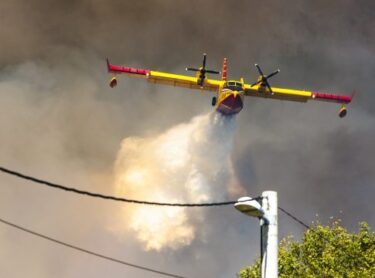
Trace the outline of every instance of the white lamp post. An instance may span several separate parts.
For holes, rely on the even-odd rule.
[[[278,278],[278,232],[277,213],[278,209],[277,198],[277,192],[273,191],[266,191],[262,193],[262,204],[255,200],[253,200],[249,197],[243,197],[239,198],[237,203],[233,206],[241,212],[249,216],[260,218],[261,234],[261,278]]]

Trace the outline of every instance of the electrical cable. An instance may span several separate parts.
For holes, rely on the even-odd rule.
[[[110,200],[146,205],[165,206],[190,207],[207,207],[216,206],[233,205],[239,201],[214,202],[208,203],[176,203],[156,202],[137,200],[105,195],[77,189],[54,183],[44,180],[23,174],[0,166],[0,171],[11,175],[40,184],[46,185],[50,187],[59,189],[79,194]],[[277,208],[306,228],[309,229],[310,227],[302,221],[284,209],[280,207]],[[259,200],[263,197],[256,197],[245,200],[247,201],[252,200]]]
[[[182,276],[178,275],[169,273],[138,265],[127,262],[114,258],[107,256],[72,245],[67,243],[50,237],[36,232],[20,226],[7,221],[0,218],[0,222],[7,225],[17,229],[33,235],[44,239],[69,248],[82,252],[101,258],[107,260],[124,265],[135,268],[154,273],[170,277],[185,278]]]
[[[284,209],[280,207],[278,207],[278,209],[285,213],[288,216],[303,226],[308,229],[310,228],[310,226],[306,224],[302,221],[290,213]]]
[[[112,196],[80,190],[75,188],[69,187],[44,180],[34,177],[23,174],[0,166],[0,171],[14,176],[40,184],[46,185],[50,187],[59,189],[75,193],[103,199],[118,201],[130,203],[149,205],[161,206],[190,207],[206,207],[219,206],[232,205],[238,202],[238,201],[213,202],[209,203],[177,203],[157,202],[138,200],[131,199]],[[256,197],[254,198],[248,199],[245,201],[254,200],[260,200],[262,197]]]

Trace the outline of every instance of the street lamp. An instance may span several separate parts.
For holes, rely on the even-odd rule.
[[[260,218],[261,236],[261,278],[278,278],[278,234],[277,211],[278,207],[277,200],[277,192],[273,191],[266,191],[262,193],[261,205],[257,200],[247,197],[240,197],[235,205],[234,205],[237,210],[249,216]]]

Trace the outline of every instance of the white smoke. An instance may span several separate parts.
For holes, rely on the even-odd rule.
[[[115,164],[115,186],[117,194],[141,200],[165,202],[206,202],[214,200],[221,200],[227,196],[229,185],[233,175],[230,157],[235,127],[235,118],[222,116],[218,113],[214,112],[208,114],[195,117],[189,122],[175,126],[161,134],[146,138],[136,138],[132,137],[124,139]],[[190,244],[196,237],[198,226],[203,220],[203,210],[171,207],[156,207],[132,205],[126,207],[122,213],[122,224],[116,231],[122,233],[129,231],[135,232],[136,237],[144,246],[146,250],[161,250],[165,248],[176,249]]]

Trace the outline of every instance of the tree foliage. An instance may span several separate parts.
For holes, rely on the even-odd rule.
[[[358,233],[350,233],[341,226],[339,222],[334,222],[330,226],[316,225],[305,232],[301,241],[297,242],[289,238],[282,240],[279,249],[279,277],[304,277],[309,278],[315,277],[334,278],[339,277],[350,278],[354,277],[371,278],[375,277],[375,233],[371,231],[367,223],[360,223],[360,227]],[[238,277],[243,278],[260,278],[260,261],[259,259],[251,266],[243,269],[238,273]]]

